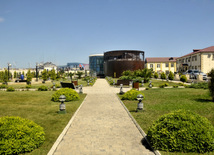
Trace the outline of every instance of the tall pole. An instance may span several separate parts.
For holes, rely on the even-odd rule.
[[[38,81],[38,63],[36,63],[36,81]]]
[[[10,78],[9,75],[10,77],[9,70],[9,69],[11,65],[12,64],[8,63],[8,82]]]

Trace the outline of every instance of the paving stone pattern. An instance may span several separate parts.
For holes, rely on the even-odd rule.
[[[78,154],[87,155],[100,155],[104,154],[113,155],[133,155],[144,154],[149,155],[154,153],[144,147],[141,142],[143,138],[139,131],[134,124],[121,104],[116,96],[114,88],[109,86],[105,79],[98,79],[93,87],[83,89],[84,93],[88,94],[86,99],[80,110],[77,114],[72,123],[70,127],[55,151],[53,155],[80,155]]]

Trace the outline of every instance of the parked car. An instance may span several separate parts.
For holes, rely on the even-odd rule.
[[[197,79],[197,75],[202,74],[203,76],[203,80],[207,80],[207,75],[204,73],[198,70],[188,70],[182,74],[186,75],[184,74],[189,74],[191,80],[192,79]]]
[[[207,80],[207,74],[204,73],[200,71],[198,73],[194,73],[194,74],[197,78],[197,75],[201,74],[203,76],[203,80]]]

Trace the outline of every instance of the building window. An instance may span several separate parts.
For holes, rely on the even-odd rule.
[[[213,56],[212,60],[214,60],[214,53]]]
[[[160,64],[157,64],[157,68],[160,68]]]
[[[197,66],[195,66],[195,69],[197,69]]]
[[[166,67],[169,67],[169,63],[166,63]]]
[[[171,63],[171,67],[174,67],[174,63]]]
[[[150,64],[150,68],[153,68],[153,64]]]
[[[208,58],[212,57],[211,56],[211,54],[208,54]]]
[[[195,61],[197,61],[197,54],[195,57]]]

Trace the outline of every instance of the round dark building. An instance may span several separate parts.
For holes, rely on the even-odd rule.
[[[133,70],[143,69],[144,67],[145,62],[144,61],[144,51],[134,50],[117,50],[113,51],[108,51],[104,53],[104,72],[105,76],[116,77],[116,78],[120,77],[123,71],[128,70],[135,71]]]

